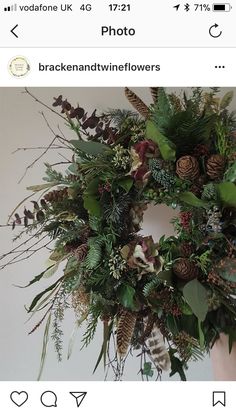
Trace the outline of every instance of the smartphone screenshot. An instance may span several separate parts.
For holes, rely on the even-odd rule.
[[[0,5],[0,367],[0,414],[15,417],[77,415],[84,417],[99,416],[108,417],[158,415],[229,417],[235,410],[236,350],[236,64],[235,58],[236,38],[235,28],[236,7],[233,1],[204,3],[169,0],[131,0],[113,3],[108,0],[71,1],[1,0]]]

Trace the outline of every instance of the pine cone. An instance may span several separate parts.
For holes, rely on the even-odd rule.
[[[158,98],[158,92],[159,88],[157,87],[150,87],[150,91],[153,99],[154,104],[157,102]]]
[[[82,261],[84,260],[87,255],[88,251],[88,245],[86,244],[82,244],[73,251],[74,255],[77,260],[81,262]]]
[[[225,159],[222,155],[218,154],[213,154],[215,155],[211,155],[207,161],[206,166],[206,170],[207,174],[210,178],[214,180],[222,178],[223,174],[224,174],[225,164],[226,163]]]
[[[128,100],[137,111],[145,118],[147,118],[149,114],[149,109],[147,105],[132,91],[128,88],[126,86],[125,90],[125,94]]]
[[[186,281],[190,281],[198,277],[199,273],[199,269],[197,265],[192,261],[186,258],[181,258],[175,262],[174,265],[173,270],[177,277],[181,279]]]
[[[194,252],[195,251],[195,247],[193,243],[186,241],[184,241],[180,244],[179,249],[180,253],[182,257],[186,257],[187,258],[191,256]]]
[[[196,184],[194,184],[190,187],[189,191],[190,190],[195,196],[200,197],[202,192],[202,187]]]
[[[60,190],[54,190],[50,192],[43,196],[46,201],[51,203],[58,202],[68,197],[68,189],[67,187]]]
[[[118,322],[117,335],[117,351],[120,356],[120,357],[124,357],[126,354],[128,350],[133,334],[136,322],[137,317],[136,313],[128,311],[123,311],[120,317]]]
[[[178,159],[176,165],[176,172],[179,177],[183,180],[193,180],[197,178],[199,176],[200,172],[199,166],[198,162],[196,158],[192,156],[187,155]]]

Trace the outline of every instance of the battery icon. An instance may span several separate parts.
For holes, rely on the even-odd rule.
[[[225,4],[221,3],[222,4],[218,3],[217,4],[213,4],[213,11],[225,12],[229,12],[232,8],[232,6],[228,3],[223,3]]]

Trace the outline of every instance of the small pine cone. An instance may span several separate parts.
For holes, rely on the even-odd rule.
[[[73,253],[77,260],[81,262],[82,261],[86,258],[88,251],[88,246],[87,244],[83,244],[81,245],[75,249],[74,249]]]
[[[201,196],[202,191],[202,187],[196,184],[193,184],[190,188],[189,190],[196,196],[198,197]]]
[[[193,243],[186,241],[184,241],[180,244],[179,249],[180,253],[182,257],[187,258],[191,256],[194,252],[195,251],[195,247]]]
[[[150,87],[150,91],[153,99],[154,104],[157,102],[158,98],[158,94],[159,88],[157,87]]]
[[[181,279],[186,281],[190,281],[197,278],[199,275],[199,269],[197,265],[192,261],[186,258],[181,258],[175,262],[173,268],[173,270],[177,277]]]
[[[67,176],[67,180],[71,182],[75,182],[78,181],[79,177],[76,175],[70,174]]]
[[[222,178],[223,174],[224,174],[225,164],[226,163],[225,159],[222,155],[218,154],[214,154],[209,157],[206,164],[206,170],[207,174],[210,178],[210,179],[214,180]]]
[[[67,187],[60,190],[54,190],[50,192],[43,196],[46,201],[51,203],[58,202],[68,197],[68,189]]]
[[[204,144],[199,144],[194,148],[193,155],[197,158],[198,158],[202,156],[208,156],[209,154],[209,150],[208,146],[207,146]]]
[[[192,156],[188,155],[187,155],[178,159],[176,165],[176,172],[179,177],[183,180],[194,180],[198,177],[200,173],[199,164],[196,158]]]
[[[128,311],[123,311],[120,317],[118,322],[117,333],[117,351],[120,356],[120,357],[124,357],[126,354],[128,350],[133,334],[136,322],[137,317],[136,313]]]
[[[125,94],[128,100],[137,111],[145,118],[147,118],[149,114],[149,109],[147,105],[132,91],[128,88],[126,86],[125,90]]]

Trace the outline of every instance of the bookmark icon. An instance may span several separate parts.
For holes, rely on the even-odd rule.
[[[79,407],[83,401],[84,399],[87,394],[87,392],[69,392],[76,400],[77,407]]]

